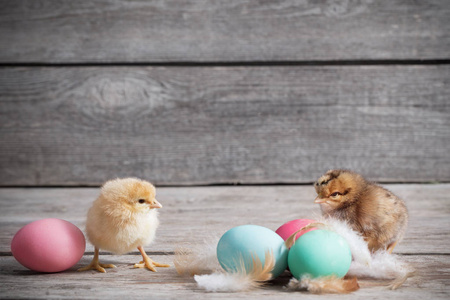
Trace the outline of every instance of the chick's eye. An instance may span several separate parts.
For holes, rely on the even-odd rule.
[[[140,199],[137,201],[141,204],[144,204],[145,202],[145,200],[144,199]]]
[[[338,192],[335,192],[331,194],[331,197],[336,197],[340,195],[342,195],[342,194]]]

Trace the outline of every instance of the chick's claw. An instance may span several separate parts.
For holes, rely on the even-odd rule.
[[[167,264],[161,264],[154,261],[153,262],[154,266],[158,267],[162,267],[167,268],[171,266]]]

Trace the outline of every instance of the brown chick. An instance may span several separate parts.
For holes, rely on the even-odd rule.
[[[347,221],[354,230],[361,233],[368,244],[369,249],[373,252],[382,249],[386,249],[391,253],[398,242],[402,239],[406,229],[408,221],[408,213],[404,202],[391,192],[374,183],[367,181],[359,174],[346,170],[331,170],[319,178],[315,184],[315,188],[318,196],[314,202],[320,204],[323,216],[330,216],[342,220]]]
[[[146,181],[134,178],[128,178],[124,179],[117,179],[108,181],[102,186],[100,195],[94,202],[88,212],[86,224],[86,232],[89,240],[95,247],[94,257],[91,264],[78,270],[81,271],[94,269],[104,273],[106,268],[114,268],[115,266],[111,264],[100,264],[98,258],[100,249],[119,254],[123,254],[131,251],[137,248],[142,255],[143,259],[140,263],[133,266],[136,268],[147,268],[152,271],[156,272],[155,267],[169,267],[169,265],[162,264],[155,262],[148,257],[143,248],[143,246],[151,243],[155,236],[156,229],[159,225],[157,209],[162,207],[160,203],[155,199],[155,189],[153,185]]]

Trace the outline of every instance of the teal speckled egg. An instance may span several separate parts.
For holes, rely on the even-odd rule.
[[[299,279],[306,274],[312,277],[319,277],[333,275],[339,277],[343,277],[349,270],[352,259],[350,248],[346,240],[334,232],[326,230],[316,230],[303,234],[290,249],[288,257],[288,265],[291,272],[295,278]]]
[[[217,246],[217,257],[221,265],[226,271],[231,272],[238,270],[241,261],[245,262],[245,267],[247,271],[251,270],[253,265],[252,260],[252,254],[258,256],[264,266],[266,250],[272,251],[276,262],[272,274],[274,279],[280,275],[287,267],[288,250],[285,245],[283,239],[275,232],[265,227],[254,225],[242,225],[228,230],[221,238]]]

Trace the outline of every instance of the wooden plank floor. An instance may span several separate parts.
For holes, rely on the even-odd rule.
[[[74,271],[79,267],[88,263],[92,257],[93,247],[88,243],[85,256],[75,267],[65,272],[53,274],[41,274],[30,271],[23,267],[11,256],[10,241],[16,231],[24,225],[34,220],[51,217],[66,219],[84,230],[85,214],[98,193],[98,188],[0,188],[0,298],[66,298],[75,299],[98,298],[149,297],[153,299],[246,298],[284,299],[289,298],[316,299],[320,297],[303,292],[289,292],[283,288],[290,279],[287,273],[265,288],[244,293],[208,293],[198,288],[192,278],[180,277],[173,266],[173,251],[176,246],[188,242],[196,243],[211,235],[219,235],[234,226],[251,223],[261,225],[275,230],[281,224],[292,219],[305,217],[312,218],[319,214],[319,209],[313,202],[315,192],[312,186],[221,186],[208,187],[157,188],[157,195],[164,208],[160,210],[161,225],[155,241],[147,250],[155,261],[172,264],[171,268],[159,270],[158,274],[142,269],[133,269],[131,265],[140,259],[137,252],[119,256],[101,253],[102,261],[117,264],[117,269],[111,269],[105,274],[92,271],[81,273]],[[405,239],[396,249],[397,253],[417,269],[417,275],[409,279],[403,287],[395,291],[380,287],[365,287],[345,298],[378,299],[382,298],[409,299],[417,298],[450,299],[450,197],[450,184],[440,184],[428,185],[412,184],[408,185],[384,185],[405,200],[410,212],[410,225]],[[341,296],[328,295],[321,298],[333,298]]]

